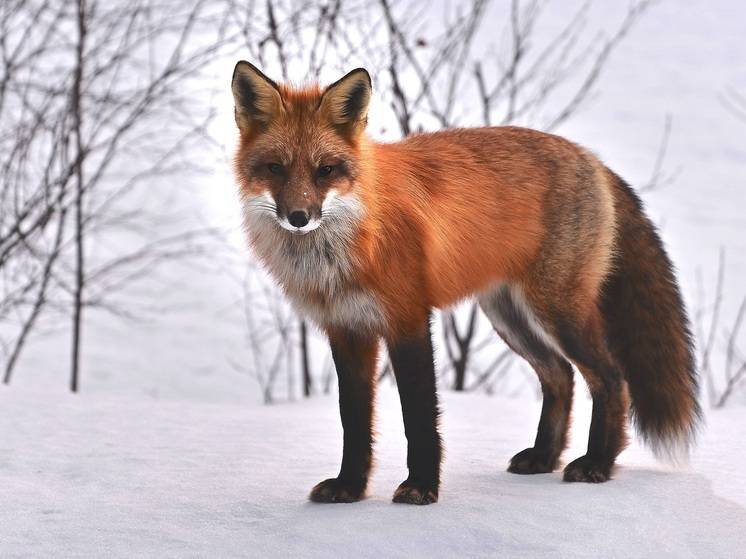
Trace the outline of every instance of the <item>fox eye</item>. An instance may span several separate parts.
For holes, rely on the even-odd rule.
[[[329,176],[332,172],[334,168],[334,167],[329,165],[319,167],[317,174],[320,177],[324,177]]]
[[[282,175],[283,173],[283,166],[277,163],[270,163],[266,166],[270,172],[275,175]]]

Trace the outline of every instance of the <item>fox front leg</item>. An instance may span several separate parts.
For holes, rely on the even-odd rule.
[[[314,502],[336,503],[357,501],[364,497],[372,461],[372,421],[375,384],[375,368],[378,346],[378,338],[349,331],[329,331],[328,335],[338,378],[340,413],[344,432],[343,441],[343,456],[340,471],[337,477],[322,481],[313,488],[309,497]]]
[[[440,482],[441,442],[438,426],[438,407],[432,346],[429,317],[422,321],[419,331],[403,338],[388,341],[389,352],[400,396],[406,436],[408,441],[408,453],[407,462],[410,476],[395,490],[393,502],[415,504],[429,504],[437,502]]]

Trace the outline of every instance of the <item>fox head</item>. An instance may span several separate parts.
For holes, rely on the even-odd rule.
[[[356,198],[354,191],[360,172],[359,148],[367,120],[367,110],[371,95],[371,81],[367,70],[357,68],[325,89],[315,86],[299,89],[275,83],[250,63],[241,60],[235,67],[232,80],[236,122],[240,133],[240,143],[235,162],[236,172],[241,186],[247,225],[257,222],[267,225],[268,219],[276,227],[297,235],[305,235],[339,218],[348,219],[344,214],[354,210]]]

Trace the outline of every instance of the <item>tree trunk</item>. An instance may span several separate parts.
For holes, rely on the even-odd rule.
[[[76,153],[75,176],[76,180],[75,215],[75,273],[71,371],[70,388],[72,392],[77,392],[79,388],[80,354],[83,307],[84,273],[84,246],[83,215],[84,182],[83,167],[82,114],[81,106],[84,54],[86,31],[86,0],[78,0],[77,13],[78,35],[78,42],[76,50],[76,64],[71,103],[71,107],[76,145]]]
[[[462,355],[462,357],[454,362],[454,382],[453,389],[456,391],[464,391],[465,389],[466,374],[467,368],[468,352],[466,355]]]
[[[310,372],[310,361],[308,343],[308,337],[307,324],[305,320],[301,320],[300,325],[301,347],[301,366],[303,378],[303,393],[304,397],[310,397],[312,390],[312,380]]]

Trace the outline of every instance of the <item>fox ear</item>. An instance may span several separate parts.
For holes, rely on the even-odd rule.
[[[361,67],[352,71],[339,80],[328,87],[324,92],[318,110],[334,125],[352,137],[356,137],[364,130],[367,123],[367,113],[372,91],[371,79],[367,71]]]
[[[235,106],[235,118],[239,129],[246,133],[251,132],[268,124],[283,108],[283,102],[277,84],[266,76],[253,65],[245,61],[239,61],[235,67],[232,79],[232,89]]]

